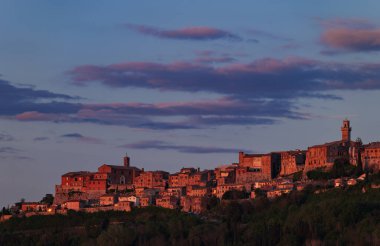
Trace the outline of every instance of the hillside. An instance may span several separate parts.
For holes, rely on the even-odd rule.
[[[357,186],[347,190],[335,189],[322,193],[316,194],[311,188],[301,192],[295,192],[272,201],[262,198],[254,200],[224,201],[220,204],[216,201],[210,204],[207,213],[201,216],[183,213],[178,211],[154,207],[136,209],[129,213],[123,212],[105,212],[90,214],[72,212],[67,216],[58,215],[50,216],[36,216],[28,218],[14,218],[0,225],[0,245],[303,245],[312,243],[322,243],[322,245],[380,245],[380,190]]]

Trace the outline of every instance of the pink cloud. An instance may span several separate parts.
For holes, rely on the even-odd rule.
[[[24,112],[20,114],[15,115],[15,117],[17,120],[24,121],[64,121],[69,120],[69,116],[68,115],[60,114],[52,114],[42,113],[35,111],[27,111],[29,112]]]
[[[371,29],[365,30],[355,29],[339,28],[337,29],[330,29],[323,33],[321,39],[322,43],[329,47],[334,48],[352,51],[380,51],[380,29]]]
[[[258,60],[250,63],[240,64],[242,63],[237,63],[225,66],[216,70],[221,73],[240,73],[244,72],[255,73],[267,73],[278,72],[285,69],[293,68],[297,66],[311,66],[316,64],[316,62],[310,59],[306,59],[297,57],[291,57],[281,60],[277,59],[269,58]]]

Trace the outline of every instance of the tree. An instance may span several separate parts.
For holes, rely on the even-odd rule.
[[[355,173],[356,167],[352,165],[351,165],[348,159],[344,158],[339,158],[335,160],[332,168],[331,173],[334,178],[338,178],[346,176],[350,176]]]
[[[237,190],[230,190],[226,192],[225,192],[222,197],[222,200],[232,200],[243,199],[247,198],[246,192]]]
[[[40,202],[43,203],[50,205],[52,205],[54,201],[54,196],[51,194],[46,194],[42,199]]]

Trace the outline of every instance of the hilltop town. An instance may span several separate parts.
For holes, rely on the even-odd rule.
[[[289,193],[294,190],[302,190],[309,185],[319,185],[321,191],[329,188],[351,186],[365,179],[365,173],[376,172],[380,169],[380,142],[363,144],[360,139],[352,142],[350,120],[344,120],[341,127],[341,139],[339,140],[309,147],[305,150],[278,151],[262,154],[249,154],[242,152],[238,152],[238,162],[218,167],[213,170],[202,170],[192,167],[185,167],[176,173],[169,173],[165,171],[147,171],[143,168],[131,166],[131,158],[127,154],[123,159],[123,165],[116,165],[102,164],[95,172],[87,171],[74,171],[63,174],[59,183],[55,187],[55,195],[50,197],[51,202],[18,202],[12,209],[13,215],[22,214],[28,216],[34,215],[65,214],[70,210],[89,212],[106,211],[110,210],[129,211],[134,207],[157,206],[172,209],[179,209],[185,212],[200,213],[206,210],[211,199],[224,199],[228,197],[236,198],[253,199],[260,195],[272,199]],[[320,180],[313,178],[313,174],[330,170],[338,163],[343,163],[362,171],[356,177],[350,176]]]

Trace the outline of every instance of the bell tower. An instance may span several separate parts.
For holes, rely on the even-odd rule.
[[[129,167],[130,165],[130,158],[126,152],[126,154],[124,158],[124,165],[125,167]]]
[[[346,118],[343,122],[343,124],[341,128],[342,137],[342,141],[348,142],[351,141],[351,132],[350,121],[347,119]]]

